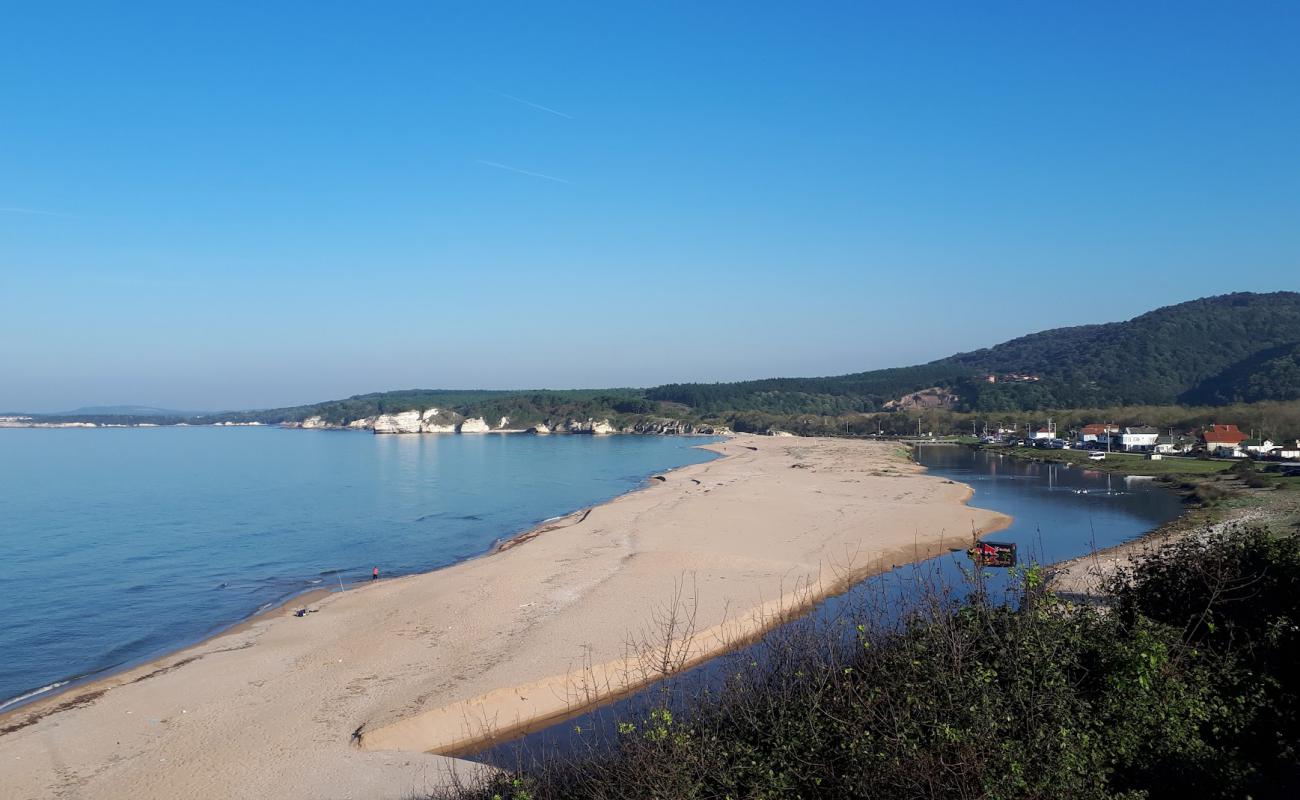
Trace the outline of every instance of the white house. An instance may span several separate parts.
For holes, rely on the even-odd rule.
[[[1159,437],[1159,430],[1153,427],[1125,427],[1117,438],[1119,448],[1126,451],[1143,451],[1152,450],[1155,446]]]
[[[1241,446],[1250,456],[1266,456],[1272,453],[1277,448],[1271,440],[1263,439],[1249,439],[1241,442]]]
[[[1195,442],[1191,437],[1180,435],[1162,435],[1157,438],[1156,444],[1153,449],[1155,453],[1168,454],[1174,454],[1187,453],[1193,450]]]
[[[1120,429],[1114,425],[1099,423],[1091,423],[1082,427],[1079,436],[1079,441],[1084,444],[1092,442],[1096,442],[1100,444],[1105,444],[1108,436],[1112,433],[1117,433]]]
[[[1201,435],[1207,454],[1214,456],[1242,457],[1246,454],[1240,448],[1241,443],[1249,437],[1234,424],[1211,424]]]
[[[1296,440],[1290,445],[1283,444],[1273,451],[1272,455],[1285,459],[1300,459],[1300,440]]]
[[[1028,433],[1026,438],[1030,443],[1037,444],[1041,444],[1048,440],[1056,439],[1056,425],[1049,419],[1046,426],[1041,428],[1035,429],[1031,426],[1027,426]]]

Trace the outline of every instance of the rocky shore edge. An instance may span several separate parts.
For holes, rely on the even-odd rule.
[[[633,423],[617,426],[608,419],[549,419],[526,425],[513,424],[509,417],[503,416],[493,425],[483,417],[465,417],[449,409],[429,408],[365,417],[343,423],[332,423],[319,416],[311,416],[299,422],[283,422],[280,427],[310,429],[369,430],[376,434],[479,433],[581,434],[598,435],[627,434],[656,435],[700,435],[731,436],[734,432],[728,427],[664,418],[641,419]]]

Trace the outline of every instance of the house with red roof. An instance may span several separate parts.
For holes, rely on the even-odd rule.
[[[1241,457],[1245,455],[1241,448],[1241,443],[1250,438],[1247,434],[1243,432],[1234,424],[1212,424],[1202,432],[1201,439],[1207,452],[1213,455],[1219,455],[1233,457]]]
[[[1080,431],[1079,438],[1080,443],[1086,444],[1090,442],[1096,442],[1104,445],[1110,435],[1119,432],[1119,427],[1115,425],[1102,423],[1092,423],[1082,427]]]

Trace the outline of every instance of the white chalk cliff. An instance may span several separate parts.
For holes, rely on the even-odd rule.
[[[313,429],[342,427],[355,430],[371,430],[377,434],[412,433],[460,433],[513,432],[510,416],[502,416],[494,427],[483,417],[465,418],[455,411],[434,407],[422,411],[416,410],[359,418],[340,425],[328,422],[320,415],[314,415],[300,422],[284,422],[282,426]],[[617,429],[609,419],[550,419],[530,425],[516,423],[519,430],[537,434],[559,433],[601,435],[623,434],[664,435],[733,435],[728,427],[693,423],[666,418],[643,418]],[[774,429],[768,435],[791,435]]]
[[[464,419],[458,427],[458,432],[463,433],[477,433],[488,432],[491,430],[484,417]]]
[[[584,421],[568,420],[561,426],[556,426],[555,430],[562,430],[569,433],[584,434],[611,434],[617,432],[608,419],[599,421],[589,418]]]
[[[382,414],[375,418],[373,430],[377,434],[421,433],[421,414],[417,411],[408,411],[395,414]]]
[[[457,429],[457,424],[460,418],[455,412],[436,408],[426,409],[421,415],[421,433],[454,433]]]

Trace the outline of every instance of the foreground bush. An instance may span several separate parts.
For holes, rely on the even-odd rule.
[[[1115,611],[1069,606],[1041,589],[1038,572],[1028,570],[1012,603],[994,602],[975,585],[968,598],[956,603],[935,592],[901,619],[865,612],[831,623],[797,625],[774,637],[755,659],[736,665],[728,680],[689,699],[690,714],[673,714],[667,706],[619,725],[614,741],[583,756],[543,759],[537,767],[447,795],[456,798],[532,800],[602,798],[1079,798],[1288,797],[1295,785],[1297,734],[1297,614],[1300,553],[1294,540],[1274,540],[1259,531],[1237,531],[1193,538],[1148,558],[1113,583]]]

